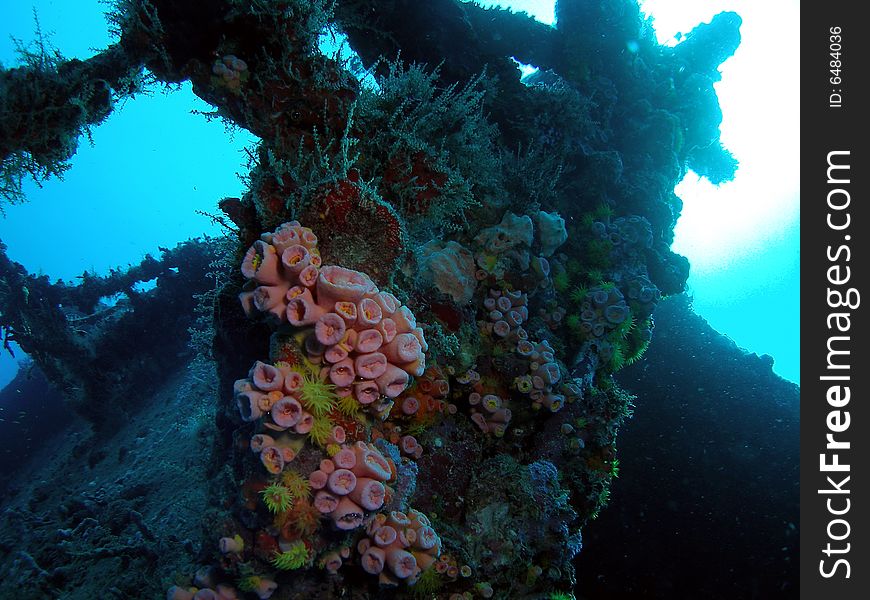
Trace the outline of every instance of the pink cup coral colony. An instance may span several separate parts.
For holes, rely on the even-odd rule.
[[[381,291],[366,274],[334,265],[322,265],[315,234],[297,222],[282,224],[273,234],[266,234],[249,249],[242,264],[242,273],[249,281],[239,298],[248,317],[261,313],[274,323],[309,329],[304,345],[309,362],[320,367],[321,374],[335,387],[337,397],[353,396],[361,405],[369,406],[382,396],[392,400],[408,386],[410,376],[421,376],[425,370],[425,353],[428,348],[422,328],[418,327],[413,313],[390,293]],[[281,387],[274,367],[268,368],[266,386],[256,386],[260,392],[270,392]],[[246,396],[252,408],[241,408],[244,419],[255,420],[263,413],[252,405],[261,397],[256,393]],[[297,371],[284,369],[283,377],[289,381],[291,388],[299,376]]]
[[[490,289],[481,306],[486,318],[480,322],[481,331],[488,334],[498,344],[512,352],[518,364],[525,364],[525,372],[514,378],[513,388],[531,400],[531,407],[535,410],[545,409],[551,412],[558,412],[564,405],[567,399],[579,396],[581,388],[572,382],[563,381],[562,371],[555,357],[555,351],[546,340],[542,342],[532,341],[523,326],[529,318],[527,294],[520,290],[504,292],[498,289]],[[483,388],[476,373],[470,371],[457,377],[459,383],[473,385],[473,391],[467,395],[471,419],[484,433],[490,433],[498,437],[503,436],[512,417],[512,412],[506,399]]]
[[[427,517],[418,511],[411,510],[406,513],[393,511],[388,514],[378,514],[369,523],[366,529],[367,536],[360,539],[357,549],[361,556],[360,565],[367,573],[378,575],[381,583],[392,584],[401,579],[408,580],[412,584],[423,570],[430,568],[439,556],[441,551],[441,540],[433,530]]]
[[[416,484],[417,462],[426,450],[403,427],[428,427],[439,414],[456,414],[459,408],[449,400],[465,398],[467,415],[482,433],[501,438],[512,419],[510,396],[529,398],[528,408],[556,412],[581,394],[578,385],[566,379],[548,341],[535,342],[524,328],[530,317],[526,292],[491,288],[482,300],[478,329],[501,354],[513,356],[512,394],[506,387],[494,388],[474,370],[452,374],[460,388],[451,392],[448,376],[439,366],[425,367],[428,344],[412,312],[391,293],[380,290],[366,273],[323,263],[314,231],[293,220],[262,236],[247,250],[240,269],[247,281],[238,298],[248,318],[261,318],[273,326],[272,362],[257,361],[233,387],[235,405],[249,435],[246,446],[261,464],[242,487],[246,505],[273,520],[252,537],[247,526],[228,533],[218,541],[224,572],[236,573],[239,590],[267,599],[279,588],[280,572],[317,566],[332,576],[354,568],[359,576],[372,575],[381,586],[415,585],[434,564],[441,578],[447,563],[441,555],[442,542],[426,515],[407,506]],[[236,588],[209,585],[169,589],[168,599],[209,598],[232,600]],[[454,564],[452,570],[471,577],[471,566]]]
[[[421,457],[423,450],[411,434],[401,437],[393,455],[376,447],[359,424],[362,413],[385,419],[397,398],[402,416],[421,416],[447,392],[446,382],[425,377],[427,342],[411,311],[389,292],[380,291],[367,274],[322,262],[314,232],[295,221],[283,224],[254,243],[245,255],[240,269],[248,281],[239,298],[247,317],[261,316],[281,331],[291,332],[301,353],[292,360],[254,363],[246,377],[235,382],[233,394],[240,418],[258,428],[247,445],[258,456],[272,484],[260,484],[263,505],[276,514],[274,531],[263,531],[249,549],[239,535],[223,537],[218,543],[225,561],[242,561],[243,555],[270,547],[272,565],[281,570],[317,564],[332,574],[351,561],[385,585],[412,584],[440,557],[441,541],[424,514],[404,506],[396,490],[403,489],[401,462]],[[221,600],[235,598],[232,588],[175,588],[168,590],[168,599],[213,598]],[[278,587],[269,574],[250,574],[241,578],[239,588],[268,599]],[[414,376],[421,381],[416,397],[402,396]]]

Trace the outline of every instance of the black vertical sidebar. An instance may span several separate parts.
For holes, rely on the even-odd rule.
[[[866,81],[870,67],[866,21],[859,14],[860,3],[837,1],[804,3],[801,18],[801,524],[801,599],[847,600],[867,598],[870,587],[870,467],[870,415],[868,389],[870,378],[870,333],[867,328],[870,293],[867,285],[870,263],[866,240],[870,234],[870,160],[867,153],[870,124],[866,115],[870,107]]]

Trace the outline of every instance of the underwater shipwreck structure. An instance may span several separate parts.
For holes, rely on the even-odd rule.
[[[110,116],[114,101],[151,84],[189,81],[218,117],[257,135],[245,196],[220,201],[229,243],[190,242],[132,270],[70,286],[35,277],[2,256],[0,324],[97,428],[111,428],[119,411],[112,398],[153,377],[116,352],[111,340],[136,334],[142,369],[168,369],[150,358],[179,356],[187,336],[174,334],[169,354],[161,335],[193,326],[194,293],[213,316],[206,330],[215,371],[212,505],[219,512],[185,578],[147,580],[148,592],[174,598],[570,598],[583,526],[607,504],[610,480],[618,473],[617,433],[635,401],[611,375],[640,358],[653,336],[655,307],[662,297],[683,292],[690,265],[668,248],[682,204],[672,190],[689,168],[717,183],[732,178],[737,162],[719,143],[718,66],[739,44],[739,16],[723,12],[673,48],[660,46],[632,0],[559,0],[554,28],[518,13],[450,0],[276,0],[188,2],[120,0],[112,17],[119,42],[88,60],[67,60],[42,52],[27,56],[26,65],[0,71],[0,191],[8,201],[22,200],[21,178],[60,175],[84,130]],[[117,310],[97,310],[99,298],[120,292],[127,297]],[[141,578],[114,582],[119,592],[143,597]],[[347,42],[334,53],[325,52],[325,41],[342,34]],[[126,362],[125,377],[94,379],[119,373],[104,357]],[[141,331],[135,325],[158,317],[174,321]],[[154,278],[157,288],[137,293],[134,283]],[[522,79],[518,63],[537,66],[537,73]]]

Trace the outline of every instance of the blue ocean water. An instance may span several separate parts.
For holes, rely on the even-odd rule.
[[[243,129],[227,132],[221,121],[211,121],[191,111],[207,112],[212,108],[192,93],[189,83],[174,89],[154,89],[125,102],[107,121],[91,130],[93,144],[81,139],[77,153],[63,180],[51,179],[40,186],[26,181],[27,204],[6,207],[6,217],[0,217],[0,238],[8,247],[8,256],[34,273],[44,273],[52,279],[74,281],[85,271],[106,275],[109,269],[138,263],[147,253],[158,254],[158,247],[170,247],[187,238],[219,233],[211,219],[195,211],[214,213],[221,197],[240,195],[244,185],[237,174],[246,172],[246,149],[255,139]],[[103,13],[107,6],[96,1],[48,1],[4,7],[4,30],[0,40],[0,63],[7,67],[17,64],[15,37],[26,45],[35,40],[35,13],[44,36],[66,57],[86,58],[112,42]],[[14,378],[18,362],[4,352],[0,362],[0,386]],[[50,236],[62,245],[34,243],[36,237]]]
[[[742,16],[741,43],[735,54],[721,65],[722,80],[715,84],[723,115],[720,139],[741,163],[733,181],[715,187],[690,172],[676,190],[686,204],[675,230],[674,250],[690,258],[692,265],[688,286],[697,312],[708,320],[713,327],[747,349],[775,357],[774,372],[791,381],[800,383],[799,330],[800,298],[799,262],[800,215],[799,156],[800,138],[799,115],[799,54],[799,1],[779,0],[763,3],[740,0],[645,0],[641,7],[653,17],[659,42],[671,46],[695,25],[722,10],[734,10]]]
[[[245,172],[243,149],[254,141],[247,132],[237,130],[228,135],[221,123],[190,112],[210,110],[185,84],[173,91],[156,90],[128,101],[103,124],[93,129],[93,147],[84,139],[64,181],[47,181],[41,189],[31,183],[26,189],[31,203],[7,208],[7,216],[0,220],[0,238],[9,246],[8,255],[32,271],[71,281],[86,270],[104,273],[110,268],[138,262],[145,254],[187,238],[217,232],[213,223],[195,211],[212,211],[220,197],[238,195],[243,187],[236,173]],[[744,19],[742,48],[722,67],[726,77],[717,90],[723,99],[723,141],[743,163],[735,181],[716,189],[680,186],[686,209],[676,231],[675,250],[689,257],[693,267],[688,286],[697,311],[717,329],[750,351],[775,357],[774,372],[799,383],[799,261],[796,168],[779,178],[780,185],[760,187],[760,178],[770,178],[771,166],[764,159],[785,152],[772,134],[766,154],[745,156],[732,129],[746,119],[729,117],[728,93],[744,96],[749,92],[727,91],[728,80],[742,75],[739,69],[729,69],[729,63],[752,64],[760,53],[789,52],[791,41],[773,39],[765,18],[787,18],[796,12],[795,2],[772,2],[764,12],[746,2],[696,2],[688,12],[684,3],[647,1],[644,6],[664,28],[675,13],[687,13],[700,21],[737,4]],[[36,11],[43,34],[67,57],[86,57],[111,42],[103,12],[106,6],[98,1],[45,0],[7,6],[0,45],[0,62],[9,67],[16,63],[14,36],[26,43],[34,39]],[[746,209],[744,222],[737,222],[711,256],[711,232],[723,230],[722,219],[710,206],[733,214],[734,189],[752,207],[770,206],[774,212]],[[516,0],[500,4],[529,12],[544,22],[553,21],[552,1]],[[753,103],[776,103],[774,93],[796,96],[796,80],[784,82]],[[64,250],[61,254],[51,245],[31,243],[36,230],[62,238]],[[5,354],[0,365],[0,383],[10,380],[16,363]],[[768,120],[775,120],[775,113],[765,111]]]
[[[734,180],[716,188],[690,171],[677,191],[686,206],[675,230],[674,250],[688,257],[692,265],[688,286],[695,310],[720,332],[732,338],[740,346],[758,354],[768,354],[775,359],[773,371],[789,381],[800,383],[799,182],[796,166],[799,162],[799,81],[798,62],[792,58],[799,54],[799,1],[779,0],[761,3],[748,0],[642,0],[641,9],[652,18],[660,44],[675,45],[697,24],[707,22],[720,11],[736,11],[743,19],[740,48],[720,67],[724,79],[715,85],[723,112],[722,141],[741,163]],[[523,10],[546,24],[554,21],[553,0],[491,0],[480,3]]]

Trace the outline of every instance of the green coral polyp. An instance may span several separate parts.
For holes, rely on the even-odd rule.
[[[307,497],[310,492],[310,485],[308,479],[304,477],[297,471],[290,469],[284,471],[281,478],[282,484],[290,493],[292,499]]]
[[[608,205],[603,203],[598,205],[592,213],[597,220],[604,220],[610,218],[613,214],[613,209]]]
[[[442,577],[434,567],[423,571],[416,583],[410,588],[410,592],[415,598],[426,599],[434,597],[440,590],[443,586]]]
[[[353,417],[359,414],[361,410],[361,406],[358,400],[352,396],[345,396],[338,399],[337,406],[338,411],[344,415],[347,416]]]
[[[291,508],[293,500],[293,495],[289,488],[279,484],[271,484],[261,491],[260,493],[266,506],[271,512],[276,514],[287,511]]]
[[[643,355],[649,346],[650,341],[646,340],[641,342],[637,349],[633,352],[627,355],[625,359],[625,364],[629,365],[633,364],[642,358]]]
[[[290,544],[289,550],[287,550],[276,554],[272,559],[272,565],[280,570],[293,570],[301,568],[309,562],[310,555],[307,547],[303,542],[298,540]]]
[[[582,336],[583,333],[581,327],[582,321],[579,315],[575,314],[569,314],[565,319],[565,323],[569,330],[572,335],[578,337]]]
[[[334,392],[335,386],[322,380],[316,375],[310,372],[303,373],[303,380],[300,391],[300,399],[307,410],[316,417],[323,417],[334,409],[336,405],[336,396]]]
[[[625,319],[615,327],[611,335],[614,341],[625,340],[635,328],[637,320],[635,316],[629,311],[628,317]]]
[[[616,343],[613,347],[613,354],[608,366],[610,371],[615,373],[615,372],[620,370],[626,365],[625,352],[622,343]]]
[[[581,303],[586,297],[588,290],[585,286],[579,286],[572,289],[570,293],[570,298],[573,302],[577,303]]]
[[[570,280],[567,271],[561,271],[553,275],[552,280],[554,289],[558,292],[563,293],[568,290],[570,284]]]
[[[240,579],[237,584],[240,591],[245,592],[252,592],[258,588],[260,584],[261,578],[258,576],[248,576]]]
[[[315,417],[312,427],[308,434],[310,440],[318,446],[322,448],[326,446],[332,431],[333,423],[326,417]]]

